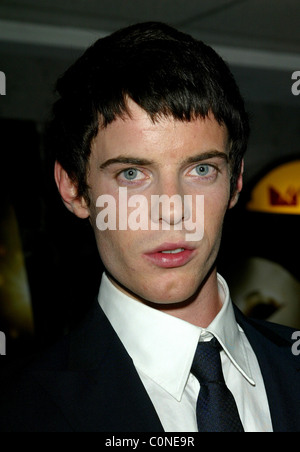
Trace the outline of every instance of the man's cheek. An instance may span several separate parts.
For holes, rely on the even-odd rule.
[[[136,248],[133,241],[129,237],[128,231],[111,231],[107,230],[109,231],[98,232],[97,237],[97,241],[100,257],[107,262],[117,265],[129,260],[135,253]]]
[[[115,260],[115,256],[116,252],[115,249],[116,243],[113,237],[112,231],[106,231],[100,232],[100,231],[96,229],[95,231],[95,235],[98,249],[100,256],[100,257],[104,264],[108,261],[113,260]]]
[[[204,207],[204,213],[205,211],[204,219],[205,231],[212,231],[215,233],[219,232],[220,228],[222,227],[227,210],[227,208],[224,208],[224,203],[220,208],[220,200],[214,198],[208,202],[206,200]]]

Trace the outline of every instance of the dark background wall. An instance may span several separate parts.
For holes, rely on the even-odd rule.
[[[13,3],[4,0],[0,6],[0,70],[6,74],[6,96],[0,96],[0,182],[2,202],[12,204],[18,222],[34,318],[34,335],[15,332],[11,334],[11,319],[0,321],[0,330],[5,330],[9,339],[11,354],[34,346],[51,342],[79,319],[90,304],[98,289],[102,267],[95,249],[94,239],[88,223],[78,220],[66,211],[58,196],[44,147],[44,130],[54,98],[53,90],[56,80],[64,71],[96,38],[127,24],[143,20],[161,20],[166,21],[204,40],[215,47],[228,62],[239,83],[251,116],[252,133],[246,158],[245,193],[241,198],[239,207],[229,214],[225,227],[223,244],[219,261],[220,271],[230,280],[234,265],[249,257],[258,256],[280,264],[300,282],[300,273],[297,258],[299,254],[299,216],[278,216],[250,213],[245,209],[248,194],[254,180],[266,169],[276,165],[279,161],[300,157],[300,97],[292,94],[292,73],[300,68],[300,6],[298,1],[256,1],[150,1],[135,2],[135,8],[129,3],[121,0],[109,2],[81,1],[59,3],[20,0]]]

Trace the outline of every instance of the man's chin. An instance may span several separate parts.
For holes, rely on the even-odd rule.
[[[202,290],[206,284],[215,274],[216,277],[216,270],[213,266],[208,272],[205,268],[199,270],[196,274],[184,273],[181,276],[179,273],[171,275],[167,278],[158,278],[153,281],[148,281],[147,287],[147,291],[135,292],[140,294],[141,300],[159,309],[159,305],[165,308],[170,306],[170,309],[184,307],[192,303],[198,298]]]
[[[129,278],[124,278],[124,283],[120,282],[121,278],[116,279],[109,274],[111,280],[121,291],[129,296],[154,308],[168,308],[183,307],[193,302],[199,295],[205,282],[211,273],[203,268],[196,272],[186,271],[182,272],[169,270],[170,271],[163,270],[158,273],[153,274],[147,273],[147,280],[141,273],[141,278],[138,274],[134,281]]]
[[[171,289],[161,288],[160,291],[158,286],[153,287],[153,290],[147,290],[147,294],[146,292],[140,293],[140,301],[141,301],[155,308],[171,308],[169,309],[186,305],[192,302],[196,299],[199,294],[199,287],[201,285],[193,287],[194,283],[189,285],[183,282],[183,283],[176,286]]]

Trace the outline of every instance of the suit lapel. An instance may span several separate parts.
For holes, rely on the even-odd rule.
[[[150,399],[136,371],[132,361],[97,302],[82,325],[82,326],[68,337],[58,349],[52,353],[52,365],[48,363],[46,367],[35,371],[35,377],[46,390],[69,423],[70,430],[81,432],[163,432],[163,428]],[[300,416],[299,359],[292,354],[291,330],[290,337],[286,337],[287,328],[282,335],[275,328],[266,323],[248,320],[236,307],[235,311],[237,320],[243,329],[257,357],[265,384],[274,430],[279,432],[300,431]]]
[[[141,431],[158,432],[164,431],[150,399],[136,371],[132,361],[98,304],[96,302],[82,327],[70,335],[68,364],[65,370],[52,372],[46,371],[40,372],[39,377],[40,381],[52,395],[75,431],[137,432]]]
[[[290,329],[283,328],[284,335],[279,334],[271,324],[247,319],[236,307],[235,311],[237,320],[243,329],[257,357],[261,370],[264,381],[268,399],[274,432],[291,432],[300,431],[300,416],[299,361],[293,356],[291,348],[292,348],[291,335],[286,337],[286,333]]]

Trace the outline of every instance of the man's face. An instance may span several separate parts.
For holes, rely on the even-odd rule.
[[[129,101],[131,117],[119,118],[105,128],[101,129],[93,143],[89,169],[88,182],[90,189],[90,218],[95,234],[100,255],[104,265],[116,284],[124,291],[141,300],[145,300],[155,303],[170,304],[182,302],[194,297],[213,266],[219,250],[224,217],[230,203],[230,167],[228,161],[228,137],[226,128],[220,125],[211,114],[207,119],[196,119],[190,122],[176,120],[171,117],[162,118],[155,122],[150,119],[146,112],[133,102]],[[115,199],[117,224],[119,224],[119,207],[125,207],[119,205],[119,188],[127,188],[127,198],[137,194],[144,199],[148,218],[148,230],[133,230],[129,227],[124,230],[99,230],[97,226],[97,217],[101,209],[96,206],[98,196],[109,195]],[[185,216],[196,221],[197,214],[196,195],[204,195],[204,237],[197,241],[186,241],[187,233],[184,227]],[[180,195],[183,201],[185,195],[189,195],[192,201],[188,207],[180,209],[171,203],[167,212],[159,208],[159,216],[154,219],[151,215],[151,203],[154,195]],[[128,218],[132,213],[133,207],[127,207]],[[181,222],[183,228],[175,228]]]

